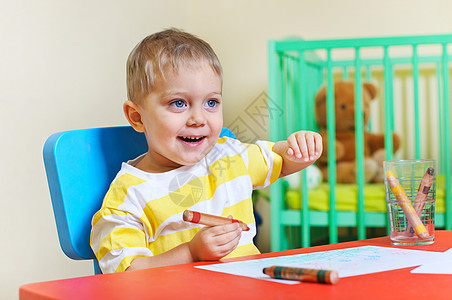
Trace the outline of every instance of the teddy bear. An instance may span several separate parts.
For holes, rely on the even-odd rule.
[[[336,177],[338,183],[356,183],[357,170],[356,165],[355,126],[355,106],[354,81],[347,81],[341,80],[335,82],[334,87],[335,109],[335,120],[336,138],[335,142],[336,160]],[[364,183],[377,182],[383,182],[384,178],[382,162],[385,160],[386,155],[384,147],[384,134],[373,133],[368,131],[367,124],[369,120],[370,110],[370,103],[376,97],[377,89],[373,84],[365,82],[362,89],[363,105],[363,120],[364,142]],[[328,181],[328,145],[326,109],[326,88],[324,85],[317,93],[315,97],[315,110],[316,120],[319,127],[319,132],[323,139],[323,152],[316,165],[321,169],[324,179]],[[400,145],[400,139],[398,135],[393,133],[393,150],[395,154]]]

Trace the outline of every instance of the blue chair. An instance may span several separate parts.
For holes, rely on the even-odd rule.
[[[129,126],[74,130],[56,133],[50,136],[45,143],[43,151],[43,156],[52,203],[61,248],[68,258],[79,260],[93,260],[95,273],[101,273],[97,260],[90,246],[91,221],[94,214],[100,209],[104,196],[116,174],[120,169],[121,163],[134,158],[146,152],[148,148],[144,134],[138,133]],[[236,137],[228,128],[223,128],[220,136]]]

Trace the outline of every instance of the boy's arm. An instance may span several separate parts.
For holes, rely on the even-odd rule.
[[[242,230],[237,222],[232,224],[221,225],[210,227],[204,227],[196,234],[190,242],[184,243],[170,250],[155,256],[150,256],[135,258],[131,263],[127,271],[150,268],[189,263],[199,261],[214,260],[218,260],[230,253],[237,247],[240,239]]]
[[[130,265],[126,270],[127,271],[159,267],[172,265],[189,263],[194,261],[191,255],[188,247],[188,243],[184,243],[168,251],[158,255],[154,256],[147,256],[135,258]]]
[[[320,156],[322,152],[322,137],[318,133],[310,131],[298,131],[290,135],[286,141],[282,141],[276,142],[272,150],[283,158],[283,162],[280,177],[283,177],[303,169],[314,163]]]

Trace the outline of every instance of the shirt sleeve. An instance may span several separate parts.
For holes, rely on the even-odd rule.
[[[273,151],[274,143],[265,141],[257,141],[256,144],[246,144],[247,149],[248,163],[248,170],[249,170],[254,190],[255,189],[261,189],[266,187],[275,182],[279,177],[281,172],[282,166],[282,157]]]
[[[105,197],[102,208],[94,215],[92,222],[91,240],[90,243],[94,253],[99,262],[99,265],[103,273],[108,273],[125,271],[130,265],[134,258],[145,256],[152,256],[153,254],[147,247],[147,237],[142,220],[134,214],[120,208],[127,194],[127,186],[117,182],[112,184]]]

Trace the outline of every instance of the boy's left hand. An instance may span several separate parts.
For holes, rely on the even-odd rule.
[[[310,161],[314,161],[319,158],[322,152],[322,137],[318,133],[310,131],[298,131],[293,133],[288,137],[287,141],[288,145],[287,154],[287,158],[293,161],[302,161],[306,162]]]
[[[291,134],[286,141],[280,141],[276,143],[273,148],[273,151],[280,155],[283,159],[283,163],[280,177],[282,177],[299,171],[307,167],[315,162],[319,158],[322,153],[323,146],[322,145],[322,138],[320,134],[310,131],[298,131]]]

